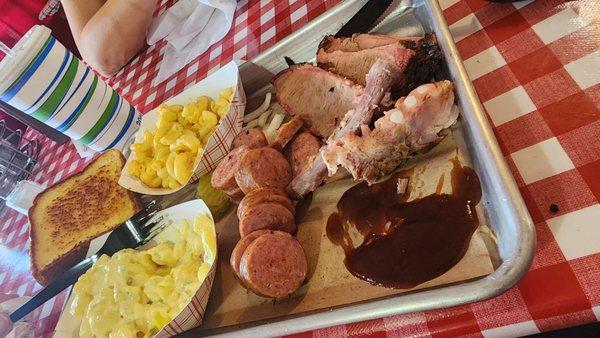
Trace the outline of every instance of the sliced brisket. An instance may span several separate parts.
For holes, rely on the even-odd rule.
[[[376,60],[382,58],[395,63],[401,73],[392,89],[394,99],[405,95],[418,85],[429,81],[438,70],[443,56],[433,35],[428,35],[422,38],[407,37],[403,38],[391,36],[368,34],[359,34],[349,38],[335,38],[327,35],[320,44],[317,54],[317,62],[320,67],[345,77],[358,84],[365,85],[365,76]]]
[[[300,118],[309,128],[313,134],[323,138],[327,138],[345,115],[347,111],[351,109],[354,101],[362,94],[363,88],[347,79],[309,64],[301,64],[292,66],[278,74],[273,81],[278,102],[290,115]]]
[[[343,137],[348,134],[355,134],[360,130],[361,126],[367,124],[371,121],[374,112],[381,101],[399,75],[399,71],[395,64],[385,60],[377,60],[370,69],[366,77],[366,86],[364,92],[356,102],[352,108],[345,114],[343,119],[327,140],[327,144],[333,144]],[[291,182],[286,189],[289,196],[295,199],[300,199],[316,189],[323,181],[327,175],[327,168],[322,156],[318,155],[314,159],[311,164],[302,170]],[[326,149],[324,145],[321,150]]]

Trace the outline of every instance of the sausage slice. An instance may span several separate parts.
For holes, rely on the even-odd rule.
[[[244,197],[239,204],[237,211],[238,219],[241,219],[242,215],[245,213],[247,208],[252,206],[258,204],[266,202],[272,202],[279,203],[285,207],[289,210],[295,215],[295,208],[292,201],[288,198],[286,194],[282,189],[276,188],[267,187],[253,190]]]
[[[271,142],[271,147],[281,152],[283,149],[293,138],[300,130],[304,126],[304,122],[300,119],[295,117],[289,121],[281,126],[276,137],[272,143]]]
[[[250,243],[244,252],[240,261],[239,268],[240,273],[246,284],[251,290],[259,295],[272,298],[280,298],[291,294],[298,289],[306,278],[307,270],[307,262],[305,254],[302,248],[297,240],[289,234],[276,231],[261,235]]]
[[[217,166],[214,171],[211,181],[212,186],[218,189],[225,190],[232,190],[238,187],[235,178],[235,174],[238,170],[242,159],[249,150],[248,146],[241,146],[231,151],[227,156],[225,156]]]
[[[291,142],[289,146],[286,150],[291,167],[293,177],[296,177],[306,166],[312,162],[312,158],[318,155],[321,145],[319,141],[315,136],[308,132],[304,132],[297,135]]]
[[[240,236],[243,237],[255,231],[263,229],[284,231],[293,234],[296,230],[296,226],[294,216],[287,208],[279,203],[270,202],[266,202],[247,207],[245,211],[241,216],[239,220],[239,228]]]
[[[245,196],[241,189],[237,186],[235,188],[223,191],[229,196],[231,200],[237,204],[239,204],[244,197]]]
[[[249,150],[243,157],[240,162],[238,169],[235,173],[235,180],[243,192],[247,194],[256,189],[264,187],[274,187],[283,189],[288,185],[292,178],[290,166],[288,162],[282,154],[273,148],[266,147]]]
[[[231,254],[230,260],[230,264],[235,275],[242,284],[245,285],[245,281],[244,280],[239,272],[239,265],[243,254],[246,249],[250,244],[254,240],[264,234],[270,232],[270,230],[257,230],[243,237],[238,241]]]
[[[268,141],[262,129],[258,128],[253,128],[244,130],[237,135],[234,139],[232,145],[234,149],[243,145],[244,145],[251,149],[263,147],[268,146]]]

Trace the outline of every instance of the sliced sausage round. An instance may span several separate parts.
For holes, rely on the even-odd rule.
[[[294,234],[296,230],[296,226],[294,216],[287,208],[279,203],[270,202],[266,202],[247,207],[245,211],[241,216],[239,220],[239,228],[240,236],[243,237],[257,230],[267,229],[268,230],[279,230]]]
[[[223,191],[229,196],[231,200],[237,204],[239,204],[244,197],[245,196],[241,189],[240,188],[236,186],[235,188]]]
[[[253,190],[264,187],[275,187],[283,189],[288,185],[291,180],[291,171],[289,163],[281,153],[274,149],[269,147],[250,149],[243,157],[240,162],[238,170],[235,173],[235,179],[238,185],[246,195]]]
[[[288,157],[291,167],[293,177],[296,177],[307,165],[311,163],[311,159],[315,157],[319,152],[321,145],[319,141],[315,136],[308,132],[304,132],[297,135],[291,142],[287,149]]]
[[[268,233],[262,235],[250,243],[244,252],[240,261],[239,268],[240,273],[249,289],[259,295],[272,298],[281,298],[293,293],[301,286],[307,275],[307,262],[305,254],[302,248],[297,240],[289,234],[275,231]]]
[[[222,159],[215,169],[212,176],[211,181],[212,186],[218,189],[225,190],[232,190],[238,187],[235,178],[235,173],[237,172],[242,159],[249,150],[248,146],[241,146],[233,150]]]
[[[304,126],[304,122],[300,119],[295,117],[289,121],[281,126],[276,137],[272,143],[271,142],[271,147],[281,152],[283,149],[293,138],[300,130]]]
[[[243,254],[246,249],[250,244],[254,240],[264,234],[270,232],[270,230],[257,230],[243,237],[238,241],[231,254],[230,260],[230,264],[235,275],[242,284],[245,285],[245,281],[244,280],[239,272],[239,265]]]
[[[283,189],[267,187],[263,188],[256,189],[245,195],[239,204],[237,211],[238,218],[241,218],[244,213],[245,213],[247,208],[254,205],[266,202],[270,202],[279,203],[285,207],[289,210],[295,215],[295,208],[293,202],[287,196]]]
[[[243,145],[244,145],[251,149],[263,147],[268,146],[268,141],[264,133],[261,128],[252,128],[250,129],[244,130],[235,136],[232,145],[234,149]]]

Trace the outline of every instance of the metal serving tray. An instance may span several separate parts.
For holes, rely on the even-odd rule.
[[[471,281],[408,293],[395,296],[297,315],[281,317],[222,329],[208,330],[197,329],[187,333],[183,336],[210,335],[263,336],[275,336],[300,332],[342,324],[384,317],[399,314],[453,306],[482,300],[499,295],[514,285],[526,272],[532,259],[535,243],[535,233],[534,226],[517,186],[505,161],[478,98],[468,77],[440,8],[436,0],[396,1],[374,31],[381,33],[393,33],[399,35],[421,35],[425,33],[434,32],[445,55],[447,73],[454,81],[458,100],[462,110],[457,129],[463,140],[457,140],[457,146],[470,157],[470,161],[479,176],[483,192],[482,204],[486,222],[493,230],[497,248],[497,260],[494,272],[486,277]],[[368,0],[346,0],[281,41],[257,57],[241,66],[242,79],[248,98],[266,91],[266,79],[287,67],[283,56],[287,56],[297,61],[305,61],[314,59],[318,43],[324,35],[334,33],[365,4]]]

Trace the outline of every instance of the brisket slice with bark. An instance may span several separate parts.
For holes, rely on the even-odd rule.
[[[328,137],[357,99],[363,92],[363,87],[345,78],[309,64],[299,64],[292,66],[276,75],[273,81],[278,102],[290,115],[301,119],[308,127],[313,134],[322,138]]]
[[[331,36],[327,36],[321,41],[317,55],[318,66],[347,78],[358,84],[365,85],[365,76],[375,61],[381,58],[388,60],[396,64],[401,73],[392,89],[393,99],[406,95],[417,86],[430,81],[433,76],[439,69],[443,56],[433,35],[427,35],[422,38],[409,37],[405,38],[390,36],[370,34],[359,34],[348,38],[335,38]]]
[[[341,38],[336,38],[330,35],[325,37],[319,44],[319,50],[322,50],[328,53],[336,51],[350,52],[354,52],[383,46],[401,42],[402,41],[417,41],[421,39],[421,37],[409,37],[403,38],[389,35],[367,34],[355,34],[351,37]]]

